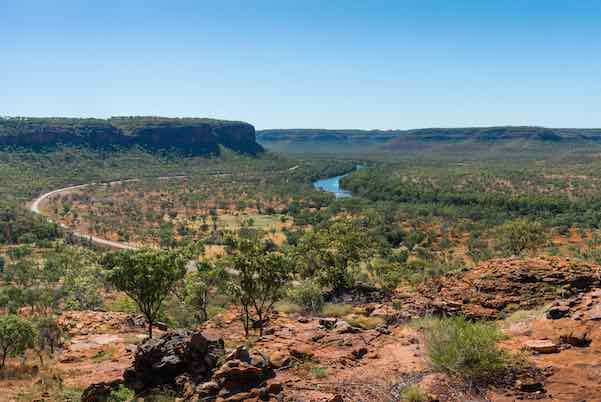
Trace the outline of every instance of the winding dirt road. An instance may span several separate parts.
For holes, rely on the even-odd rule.
[[[61,188],[43,194],[31,202],[29,209],[30,211],[45,217],[47,219],[52,222],[40,209],[42,203],[47,199],[55,195],[85,188],[90,186],[99,184],[108,185],[130,182],[139,182],[141,179],[134,178],[134,179],[119,180],[110,182],[103,182],[99,183],[95,182],[91,183]],[[73,235],[83,240],[90,241],[95,244],[104,247],[108,247],[116,249],[135,249],[139,247],[123,242],[119,242],[113,241],[88,234],[76,231],[64,224],[58,223],[61,227],[72,231]],[[152,178],[154,179],[163,180],[182,179],[187,176],[164,176],[162,177]]]

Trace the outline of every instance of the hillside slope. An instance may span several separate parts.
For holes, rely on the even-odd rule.
[[[261,152],[263,148],[255,141],[255,131],[252,125],[242,122],[195,118],[131,117],[115,117],[108,119],[39,118],[0,118],[0,146],[16,146],[34,149],[41,149],[64,145],[86,146],[94,148],[137,145],[153,150],[174,149],[192,155],[217,154],[221,145],[240,153],[253,154]]]

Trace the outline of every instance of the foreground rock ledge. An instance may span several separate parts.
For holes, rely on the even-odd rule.
[[[228,355],[225,354],[224,343],[221,338],[213,339],[199,332],[182,330],[168,332],[158,338],[150,339],[138,346],[133,365],[124,372],[123,381],[93,384],[85,390],[81,402],[102,402],[107,401],[112,391],[122,384],[135,391],[137,395],[143,395],[154,389],[166,387],[172,389],[186,401],[264,401],[275,400],[274,396],[282,392],[282,387],[278,382],[266,382],[275,376],[273,366],[268,357],[258,352],[250,351],[243,347],[238,348]]]

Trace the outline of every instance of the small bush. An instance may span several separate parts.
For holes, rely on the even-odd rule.
[[[415,385],[410,385],[404,388],[401,392],[401,402],[426,402],[430,400],[430,399],[426,392],[418,385],[414,384]]]
[[[139,310],[134,301],[128,296],[124,294],[119,294],[115,299],[111,301],[106,303],[106,306],[109,311],[121,312],[126,313],[139,313]]]
[[[513,221],[509,221],[499,227],[499,239],[501,240],[499,246],[508,255],[513,255],[518,256],[528,251],[535,251],[543,245],[547,239],[545,234],[543,225],[539,222],[532,221],[525,219],[518,219]]]
[[[404,278],[406,272],[400,264],[392,263],[388,263],[382,260],[376,261],[372,264],[372,270],[376,281],[382,290],[388,293],[392,293],[399,285]]]
[[[74,388],[63,388],[62,393],[61,397],[62,397],[61,401],[66,402],[78,402],[81,400],[82,392],[80,389]]]
[[[291,300],[302,307],[306,312],[317,313],[323,308],[324,302],[322,291],[321,287],[312,281],[306,280],[297,287],[290,290],[289,295]]]
[[[326,378],[327,376],[327,369],[321,366],[315,366],[310,369],[311,373],[314,378],[319,379]]]
[[[349,314],[352,310],[352,306],[347,304],[325,303],[321,311],[321,315],[328,317],[334,317],[341,318]]]
[[[117,389],[113,391],[109,397],[107,402],[129,402],[133,400],[135,396],[134,392],[123,385],[120,385]]]
[[[495,326],[485,323],[477,323],[469,321],[463,317],[453,317],[451,318],[429,321],[425,328],[427,355],[434,370],[448,374],[466,381],[484,383],[490,382],[502,371],[508,366],[508,354],[497,346],[497,342],[504,337]]]

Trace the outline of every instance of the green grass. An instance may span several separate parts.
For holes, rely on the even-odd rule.
[[[282,218],[286,216],[281,214],[267,215],[260,214],[238,215],[224,215],[226,214],[218,216],[218,225],[227,229],[239,228],[243,223],[248,222],[251,218],[252,222],[251,228],[263,230],[268,230],[271,228],[277,228],[279,224],[281,226]]]
[[[327,377],[327,369],[321,366],[315,366],[310,369],[310,371],[312,376],[317,379],[322,379]]]
[[[425,328],[427,355],[431,365],[435,371],[442,372],[467,382],[489,383],[510,365],[509,354],[497,346],[497,342],[505,337],[496,326],[486,323],[472,322],[461,316],[430,321]]]
[[[109,397],[107,402],[128,402],[133,401],[135,396],[134,392],[129,389],[123,385],[120,385],[117,389],[113,391]]]
[[[548,304],[536,309],[532,310],[519,310],[515,311],[505,318],[502,323],[502,327],[506,328],[514,324],[521,322],[542,318],[550,306]]]
[[[93,357],[92,355],[92,361],[97,364],[112,359],[113,356],[116,350],[112,347],[107,347],[106,349],[102,349],[97,352]]]
[[[106,306],[109,311],[121,312],[126,313],[139,313],[139,310],[135,302],[129,297],[126,295],[123,294],[119,295],[113,300],[106,303]]]

